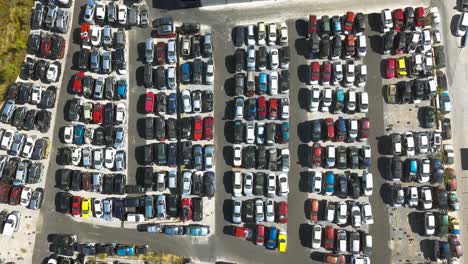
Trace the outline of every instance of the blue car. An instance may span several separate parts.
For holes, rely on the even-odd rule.
[[[334,193],[335,183],[335,177],[332,171],[327,171],[326,174],[325,192],[325,194],[330,195],[331,195]]]
[[[190,83],[191,78],[191,74],[190,65],[189,63],[185,63],[181,65],[182,81],[184,83]]]
[[[135,255],[135,251],[133,247],[134,246],[124,245],[118,245],[116,250],[116,254],[119,256],[133,256]]]
[[[183,226],[176,226],[168,225],[164,227],[164,233],[167,235],[183,235],[184,233],[184,231]]]
[[[259,74],[259,81],[258,90],[259,94],[263,94],[267,92],[268,85],[267,84],[267,74],[263,72]]]
[[[171,93],[167,98],[167,102],[168,108],[167,110],[168,114],[175,114],[177,111],[177,97],[176,93]]]
[[[84,136],[85,126],[81,124],[75,124],[74,127],[74,139],[73,137],[74,144],[81,145],[84,143]]]
[[[145,218],[148,219],[152,219],[154,214],[153,205],[154,201],[153,197],[149,195],[144,198],[145,212]]]
[[[186,227],[186,231],[185,234],[191,236],[206,236],[208,235],[210,231],[209,226],[199,225],[190,225]]]
[[[124,216],[126,212],[122,199],[114,198],[113,201],[113,214],[115,218],[122,219]]]
[[[281,125],[281,143],[288,143],[289,141],[289,134],[290,126],[289,122],[283,122]]]
[[[342,32],[341,19],[339,16],[334,16],[332,17],[333,29],[335,33],[340,33]]]
[[[251,121],[255,120],[256,116],[256,99],[254,98],[250,98],[248,101],[246,115],[246,120]]]
[[[116,88],[117,97],[120,99],[126,99],[127,97],[127,88],[128,86],[126,80],[120,80],[116,82],[117,90]]]
[[[274,249],[277,247],[277,243],[278,229],[274,226],[270,228],[269,231],[268,239],[266,243],[266,248],[270,249]]]
[[[111,220],[112,218],[112,200],[108,199],[104,199],[102,202],[103,206],[103,214],[102,218],[106,220]]]

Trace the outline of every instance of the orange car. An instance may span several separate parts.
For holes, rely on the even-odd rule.
[[[310,220],[314,222],[317,222],[318,220],[318,215],[319,205],[318,200],[312,198],[311,203]]]

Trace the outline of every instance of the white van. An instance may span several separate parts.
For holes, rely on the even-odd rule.
[[[359,102],[359,109],[361,113],[367,113],[368,111],[369,104],[368,93],[366,92],[362,92],[360,93]]]
[[[248,45],[253,45],[257,44],[255,42],[255,34],[254,25],[248,25],[248,31],[247,29],[248,34],[247,37]]]
[[[238,197],[238,196],[242,196],[243,185],[242,174],[241,172],[234,172],[233,185],[233,196]]]
[[[367,196],[371,196],[373,192],[373,178],[372,173],[365,171],[364,172],[362,178],[362,187],[364,191],[364,195]]]
[[[168,174],[168,188],[172,189],[176,189],[177,187],[177,176],[176,171],[169,171]]]
[[[258,45],[265,45],[266,43],[266,32],[265,23],[263,22],[259,22],[257,26],[257,41]]]
[[[142,214],[127,214],[127,222],[133,223],[137,223],[144,222],[144,215]]]

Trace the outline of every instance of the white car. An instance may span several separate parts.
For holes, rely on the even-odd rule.
[[[185,89],[181,91],[182,97],[183,112],[186,113],[191,113],[192,111],[191,95],[189,90]]]
[[[248,196],[252,195],[253,187],[253,173],[249,172],[245,172],[247,173],[244,173],[244,195]]]
[[[289,98],[286,97],[281,99],[281,119],[288,119],[289,117],[289,111],[290,107]]]
[[[269,173],[267,179],[267,196],[270,197],[274,197],[276,193],[276,178],[275,174],[271,173]]]
[[[418,182],[421,183],[426,183],[430,181],[431,166],[430,161],[429,159],[425,158],[426,159],[422,159],[420,165],[420,170],[418,174]]]
[[[357,39],[357,45],[356,47],[357,55],[360,59],[361,58],[365,57],[367,52],[366,53],[367,49],[366,38],[364,35],[360,35]]]
[[[268,222],[274,222],[275,218],[274,201],[270,199],[266,199],[265,202],[265,221]]]
[[[32,193],[32,192],[31,188],[27,187],[24,187],[21,192],[20,201],[20,205],[26,207],[29,205],[31,199]]]
[[[13,212],[9,214],[7,220],[5,221],[2,234],[8,236],[12,236],[14,232],[18,231],[20,222],[21,214],[19,211],[13,211]]]
[[[334,221],[336,213],[336,206],[334,202],[330,201],[327,202],[326,211],[326,220],[331,223]]]
[[[31,103],[34,104],[39,104],[41,100],[42,96],[42,90],[40,86],[35,85],[32,87],[31,94]]]
[[[423,209],[429,210],[427,209],[432,209],[432,193],[430,187],[424,186],[422,188],[421,186],[420,193],[421,202]]]
[[[233,164],[234,167],[241,167],[242,163],[242,146],[238,145],[234,145],[233,147],[234,151]]]
[[[278,85],[279,81],[278,76],[278,72],[271,72],[269,77],[269,81],[270,95],[277,95],[278,93]]]
[[[8,150],[10,150],[11,146],[13,142],[13,136],[15,132],[15,131],[8,129],[4,132],[3,137],[1,143],[1,149]]]
[[[355,119],[349,119],[348,137],[348,141],[350,142],[354,142],[357,138],[358,134],[358,121]]]
[[[258,145],[262,145],[265,144],[265,123],[257,123],[256,126],[256,142]]]
[[[312,192],[314,193],[318,193],[319,195],[322,191],[322,183],[323,179],[322,172],[318,171],[313,171],[313,178],[312,183],[313,181]]]
[[[176,48],[175,41],[171,39],[170,39],[167,44],[167,59],[170,64],[175,63],[176,61]]]
[[[255,70],[256,63],[255,60],[255,52],[256,54],[255,47],[253,46],[249,46],[247,52],[247,69],[250,70]]]
[[[121,171],[125,169],[126,167],[126,156],[125,151],[117,151],[115,157],[115,170],[117,171]]]
[[[270,69],[273,70],[277,69],[279,65],[279,54],[277,49],[271,49],[270,52]]]
[[[72,149],[72,164],[75,166],[79,166],[79,165],[81,162],[82,153],[82,149],[78,147]]]
[[[276,24],[274,23],[270,23],[268,26],[268,44],[271,45],[275,45],[277,40],[277,31]]]
[[[321,111],[324,112],[328,112],[330,107],[331,107],[333,99],[333,92],[331,88],[327,87],[328,88],[324,88],[323,92],[323,96],[321,100],[322,102],[322,106]]]
[[[60,72],[60,66],[59,62],[55,62],[50,64],[46,73],[46,78],[48,82],[56,82],[59,76]]]
[[[73,125],[71,125],[64,128],[63,137],[64,142],[68,144],[72,144],[73,143],[73,139],[74,129]]]
[[[343,225],[347,223],[348,215],[347,213],[348,209],[347,204],[344,202],[339,202],[337,207],[337,218],[336,216],[337,224],[339,225]]]
[[[243,187],[243,183],[242,174],[241,172],[234,172],[233,185],[233,196],[237,197],[242,196]]]
[[[290,167],[290,156],[289,149],[285,148],[286,149],[281,149],[281,170],[284,172],[288,172]]]
[[[392,28],[393,30],[393,22],[391,13],[389,9],[385,9],[381,11],[381,16],[382,30],[384,33],[390,31]]]
[[[235,118],[242,118],[244,113],[244,98],[242,97],[237,97],[235,100]]]
[[[127,112],[125,104],[121,103],[120,103],[116,105],[115,121],[117,124],[121,124],[125,123],[126,119],[126,114]]]
[[[207,64],[206,67],[206,76],[205,78],[206,84],[213,84],[214,80],[214,66],[213,61],[210,60]]]
[[[249,124],[248,122],[245,126],[246,133],[245,134],[246,143],[249,144],[254,144],[255,140],[255,124],[251,122]]]
[[[427,134],[425,133],[419,133],[418,135],[417,133],[418,142],[417,147],[417,151],[418,149],[419,154],[426,154],[428,153],[429,145],[429,138]]]
[[[96,47],[99,47],[101,43],[101,30],[99,26],[95,25],[94,25],[92,26],[91,27],[91,44]]]
[[[317,224],[318,225],[314,225],[312,231],[312,247],[313,249],[317,249],[321,247],[322,230],[322,226]]]
[[[185,195],[190,195],[191,191],[191,184],[192,172],[190,171],[184,171],[183,174],[183,178],[182,189],[183,187],[182,194]]]
[[[289,191],[288,177],[287,174],[283,173],[282,173],[278,175],[278,184],[279,188],[278,193],[279,196],[283,196],[283,197],[288,195]]]
[[[175,68],[173,67],[168,67],[167,69],[167,73],[168,85],[169,89],[175,89],[176,87],[176,75]],[[207,81],[208,83],[208,78]]]
[[[311,98],[309,107],[309,111],[313,112],[317,112],[318,111],[321,99],[321,93],[319,88],[317,87],[313,87],[311,91]]]
[[[104,3],[100,1],[96,1],[95,4],[95,15],[97,20],[103,21],[105,19],[105,15],[106,11],[105,5]]]
[[[241,222],[241,215],[242,201],[237,200],[233,200],[233,211],[232,222],[235,224],[240,224]]]
[[[264,22],[258,22],[257,27],[257,41],[258,45],[265,45],[266,43],[266,27]]]
[[[104,163],[106,168],[111,169],[114,167],[114,162],[116,150],[114,148],[108,147],[105,150],[104,159]]]
[[[255,45],[255,32],[254,25],[252,24],[247,26],[247,44],[250,45]]]
[[[434,235],[435,233],[435,217],[434,213],[430,212],[425,212],[424,217],[424,221],[425,235]]]
[[[350,210],[351,216],[352,226],[355,228],[360,228],[361,226],[362,219],[361,218],[361,211],[360,207],[356,204],[353,204],[351,207],[351,212]]]
[[[352,63],[348,63],[350,64],[347,64],[345,76],[345,86],[350,86],[354,83],[355,79],[355,65]]]
[[[415,155],[415,143],[414,138],[412,132],[406,132],[404,135],[406,152],[407,156],[411,157]]]
[[[461,36],[465,35],[466,32],[468,28],[468,14],[467,12],[463,12],[460,17],[457,28],[457,36]]]
[[[83,19],[85,23],[92,23],[93,21],[95,10],[95,5],[86,5],[84,14]]]
[[[372,173],[365,171],[364,172],[362,176],[362,188],[365,196],[371,196],[373,192],[373,178]]]
[[[286,45],[288,42],[288,28],[286,24],[287,23],[281,23],[281,24],[279,32],[280,45]]]
[[[128,24],[127,23],[127,7],[124,5],[118,5],[118,20],[119,24],[124,25]]]
[[[104,156],[103,150],[101,149],[94,149],[93,152],[93,165],[95,169],[99,170],[103,168]]]
[[[256,223],[259,223],[264,221],[265,220],[264,211],[264,205],[263,200],[259,198],[255,200],[255,219]]]
[[[34,148],[34,146],[36,141],[36,137],[32,136],[30,137],[26,137],[25,143],[21,153],[21,157],[30,159]]]
[[[423,42],[423,51],[425,52],[430,50],[432,46],[432,41],[431,36],[432,36],[431,32],[429,28],[426,28],[422,30]]]
[[[362,217],[363,223],[364,224],[369,225],[374,223],[374,222],[371,205],[369,203],[365,202],[361,204]]]
[[[342,66],[341,62],[337,62],[332,65],[333,74],[332,83],[334,85],[335,85],[339,84],[343,79],[343,64]]]
[[[202,97],[201,92],[197,90],[197,91],[192,92],[192,111],[195,113],[200,113],[202,110]]]
[[[97,199],[93,199],[92,203],[93,207],[93,212],[95,217],[97,218],[101,218],[103,214],[102,208],[102,204],[101,200]]]
[[[409,188],[408,186],[407,197],[409,207],[417,207],[418,203],[419,200],[417,187],[413,186],[410,186]]]

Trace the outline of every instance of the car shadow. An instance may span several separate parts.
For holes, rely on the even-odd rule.
[[[142,165],[144,165],[144,146],[136,146],[135,149],[135,155],[134,157],[137,162],[137,164]]]
[[[380,157],[377,159],[378,169],[379,171],[381,176],[386,180],[392,181],[391,165],[392,159],[391,157]]]
[[[424,258],[427,260],[434,261],[434,262],[438,260],[437,259],[436,253],[434,249],[436,246],[437,240],[428,239],[424,239],[420,241],[420,249],[422,253]]]
[[[298,96],[298,100],[300,108],[304,109],[304,110],[308,111],[309,109],[311,97],[311,91],[307,88],[300,88],[299,91]]]
[[[225,171],[223,175],[223,185],[226,193],[233,193],[233,184],[234,172],[230,171]]]
[[[80,51],[78,51],[72,54],[72,64],[71,69],[77,71],[79,71],[79,59]]]
[[[232,223],[233,204],[233,200],[229,199],[225,199],[223,202],[223,215],[224,219],[226,222],[230,222]]]
[[[304,217],[305,219],[309,219],[310,218],[311,206],[312,199],[307,199],[304,201],[303,214],[304,212]]]
[[[459,21],[461,17],[461,15],[459,14],[457,14],[453,16],[450,21],[450,29],[452,36],[457,36],[457,29]]]
[[[315,251],[311,253],[310,256],[311,259],[317,262],[323,262],[325,255],[325,253],[322,253],[320,252]]]
[[[308,143],[311,142],[312,139],[310,134],[311,128],[311,122],[309,121],[305,121],[298,124],[298,129],[297,129],[299,140],[304,143]]]
[[[137,68],[136,71],[135,75],[137,86],[143,86],[144,84],[144,66],[141,66]]]
[[[303,167],[308,167],[309,163],[310,147],[306,144],[300,144],[298,147],[298,156],[299,158],[298,163]]]
[[[381,186],[380,191],[380,195],[384,203],[388,205],[392,205],[392,185],[389,183],[385,183]]]
[[[137,50],[138,58],[137,56],[136,61],[140,61],[143,62],[145,61],[145,57],[146,43],[144,42],[139,42],[137,45]]]
[[[310,69],[308,65],[299,65],[298,68],[298,73],[297,71],[298,77],[300,82],[305,83],[309,83],[310,75]]]
[[[226,142],[233,144],[234,142],[234,121],[227,121],[225,122],[224,131],[224,135]]]
[[[145,119],[143,118],[139,118],[137,121],[137,132],[139,137],[144,138],[145,138]]]
[[[305,37],[307,36],[308,25],[308,21],[307,21],[303,19],[297,19],[295,22],[295,26],[298,36]]]
[[[370,48],[375,52],[379,54],[382,54],[383,49],[382,46],[382,39],[383,37],[379,35],[371,35],[373,36],[369,36]]]
[[[137,113],[142,114],[146,114],[145,110],[146,94],[140,94],[137,101]],[[158,95],[155,95],[155,99],[156,101],[156,96]]]
[[[307,171],[301,171],[299,175],[300,175],[299,182],[299,191],[307,193],[309,189],[309,172]]]
[[[223,229],[223,234],[231,236],[235,235],[234,234],[234,226],[230,225],[228,226],[224,226]]]
[[[379,154],[384,155],[392,155],[391,151],[392,147],[392,143],[391,138],[390,136],[379,136],[381,137],[377,137],[378,145],[378,150]]]
[[[407,217],[410,228],[413,233],[416,233],[420,235],[421,236],[425,236],[425,232],[424,221],[424,213],[422,212],[410,212]]]
[[[312,226],[308,224],[302,223],[304,224],[300,224],[298,232],[299,232],[299,238],[302,246],[307,248],[311,248],[312,243],[311,238],[312,230]]]
[[[225,94],[232,97],[235,96],[235,78],[233,77],[231,78],[229,78],[224,81],[224,88]]]
[[[231,146],[224,146],[223,149],[223,157],[225,161],[226,164],[230,166],[233,166],[233,147]]]
[[[299,38],[295,40],[295,48],[297,52],[298,55],[303,56],[305,57],[308,51],[307,39],[305,38]]]
[[[82,41],[81,40],[81,28],[76,28],[72,30],[72,40],[73,44],[80,45],[81,45]]]
[[[233,55],[229,55],[225,56],[225,66],[228,73],[233,74],[235,73],[235,69],[236,65],[235,56]]]
[[[367,15],[368,19],[367,18],[370,30],[371,28],[371,31],[380,32],[381,30],[381,14],[377,13],[371,13]]]
[[[230,100],[225,103],[226,105],[224,115],[224,120],[233,120],[235,116],[235,104],[234,100]]]

